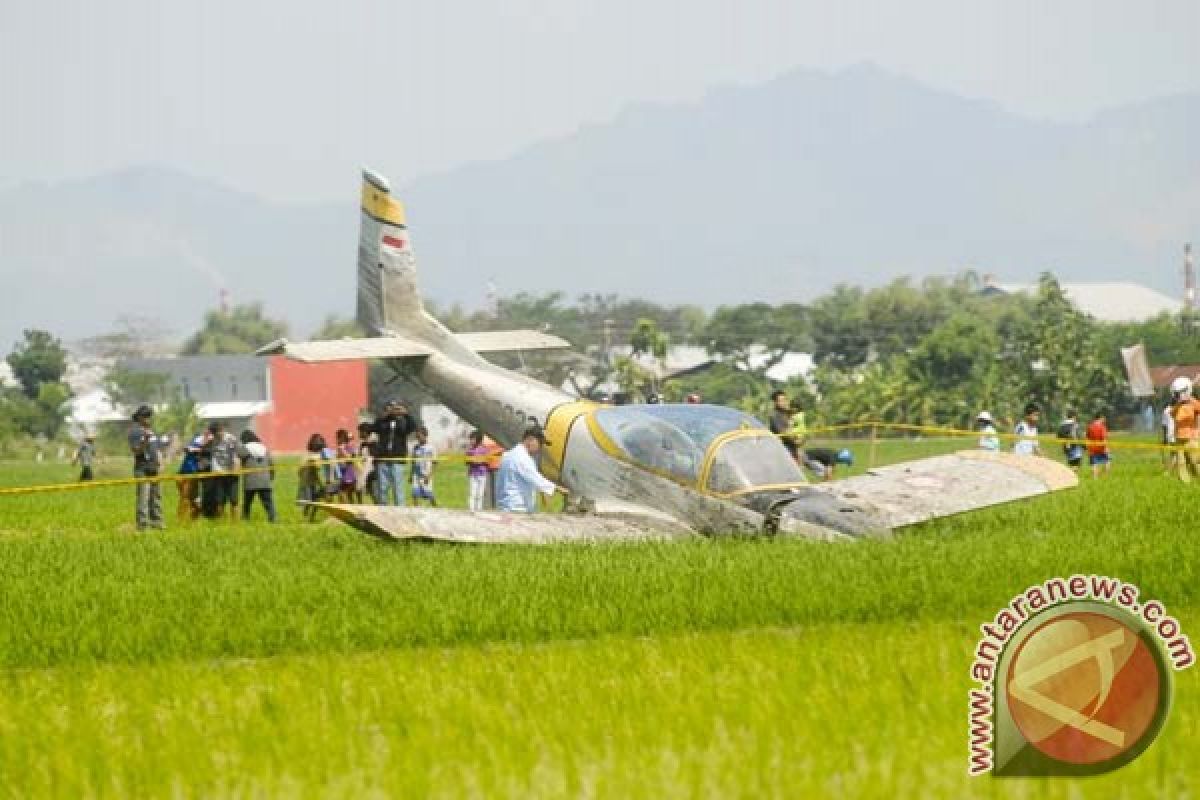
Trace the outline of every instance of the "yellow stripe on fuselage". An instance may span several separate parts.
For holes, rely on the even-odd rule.
[[[547,458],[543,460],[541,467],[544,474],[551,480],[561,482],[561,468],[564,459],[569,432],[573,422],[581,416],[600,406],[592,401],[583,400],[561,404],[552,409],[543,428],[547,439]]]
[[[372,217],[383,222],[399,226],[406,226],[406,218],[403,204],[396,200],[387,192],[382,190],[368,181],[363,180],[361,206],[363,211]]]

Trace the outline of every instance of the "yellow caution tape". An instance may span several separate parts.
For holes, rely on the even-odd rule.
[[[33,486],[0,488],[0,496],[56,492],[104,488],[152,483],[198,481],[227,476],[241,476],[253,474],[272,473],[280,469],[308,467],[323,467],[340,463],[353,463],[362,464],[367,462],[408,463],[430,460],[436,464],[445,463],[465,463],[482,457],[453,454],[442,456],[436,456],[431,459],[415,457],[383,457],[367,459],[360,457],[347,457],[307,462],[303,461],[276,465],[268,467],[244,468],[214,472],[181,473],[169,472],[149,476],[38,485]]]
[[[465,454],[449,454],[429,458],[413,457],[348,457],[299,462],[259,468],[245,468],[219,472],[191,473],[168,473],[152,476],[16,487],[0,488],[0,496],[81,490],[173,481],[203,480],[215,477],[255,474],[293,467],[313,466],[322,467],[340,463],[412,463],[418,461],[431,461],[435,464],[461,464],[485,462],[495,456],[469,456]],[[842,433],[855,430],[869,432],[874,435],[880,432],[918,433],[960,438],[975,438],[985,435],[1007,441],[1028,440],[1035,438],[1006,433],[984,434],[978,431],[932,426],[868,421],[809,428],[804,438],[816,438],[819,434]],[[1127,442],[1107,440],[1103,443],[1110,449],[1138,449],[1162,452],[1182,452],[1187,444],[1165,444],[1146,442]],[[1036,437],[1037,441],[1060,445],[1075,444],[1086,446],[1096,445],[1095,441],[1084,439],[1063,439],[1047,434]],[[728,433],[726,440],[744,437],[759,437],[765,433],[761,429],[746,429]],[[791,431],[774,435],[779,438],[796,436]]]

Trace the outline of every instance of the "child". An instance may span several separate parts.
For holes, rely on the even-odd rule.
[[[324,480],[324,471],[321,464],[321,454],[325,447],[325,441],[319,433],[313,433],[307,444],[307,452],[298,470],[298,501],[304,505],[303,516],[305,520],[315,521],[318,510],[313,504],[324,499],[327,485]]]
[[[336,455],[337,461],[340,468],[339,498],[342,502],[362,504],[362,496],[359,487],[359,476],[360,466],[356,461],[357,455],[351,442],[353,437],[346,429],[338,429],[335,435],[337,444]]]
[[[421,499],[427,499],[432,507],[437,506],[433,490],[433,468],[435,452],[428,442],[428,429],[422,424],[416,431],[417,444],[411,452],[414,459],[412,467],[412,498],[414,506],[419,505]]]
[[[979,449],[994,452],[998,452],[1000,448],[1000,444],[992,415],[985,410],[980,412],[976,419],[976,426],[980,434],[978,445]]]
[[[197,434],[184,449],[184,455],[178,471],[177,485],[179,496],[177,515],[181,522],[190,522],[196,520],[202,513],[201,495],[202,475],[211,471],[211,462],[209,446],[211,439],[211,434],[207,429]]]
[[[1063,421],[1059,426],[1057,433],[1057,438],[1065,442],[1062,446],[1067,465],[1072,468],[1078,468],[1081,464],[1084,451],[1083,445],[1078,441],[1081,437],[1077,414],[1072,410],[1068,410]]]
[[[87,432],[72,459],[72,465],[78,463],[81,468],[79,482],[90,481],[94,479],[93,464],[96,452],[95,441],[95,435]]]
[[[1093,478],[1099,477],[1101,471],[1107,474],[1111,466],[1111,459],[1108,447],[1108,432],[1106,424],[1106,414],[1102,411],[1097,411],[1086,432],[1088,444],[1089,462],[1092,468]]]
[[[322,435],[319,440],[321,444],[320,457],[322,464],[322,479],[326,497],[335,500],[341,489],[341,465],[337,459],[337,450],[328,446]]]
[[[1038,439],[1038,425],[1040,414],[1040,407],[1032,402],[1027,404],[1024,410],[1024,418],[1017,425],[1014,432],[1019,437],[1014,446],[1014,453],[1020,455],[1041,455],[1040,446]]]
[[[376,437],[369,422],[361,422],[358,426],[359,441],[358,454],[360,460],[358,466],[358,474],[359,478],[357,489],[359,493],[360,503],[363,496],[374,498],[376,492],[378,477],[373,458]]]
[[[243,520],[249,520],[253,500],[257,496],[261,502],[269,522],[273,523],[277,520],[273,496],[272,482],[274,478],[273,460],[267,448],[253,431],[247,430],[241,433],[238,454],[243,471]]]
[[[479,430],[474,430],[470,435],[470,444],[466,452],[469,489],[468,500],[468,508],[472,511],[482,511],[484,507],[489,470],[487,464],[488,449],[483,444],[483,433]]]

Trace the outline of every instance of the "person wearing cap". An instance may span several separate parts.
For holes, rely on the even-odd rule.
[[[1080,442],[1082,435],[1077,413],[1073,409],[1068,409],[1063,420],[1060,424],[1057,431],[1057,438],[1064,442],[1062,446],[1064,458],[1068,466],[1074,469],[1080,467],[1084,453],[1084,445]]]
[[[532,513],[537,509],[536,492],[551,496],[557,492],[566,493],[566,489],[558,486],[539,473],[535,459],[543,446],[547,444],[543,431],[535,426],[525,430],[521,441],[503,454],[496,479],[496,501],[498,510],[513,512]]]
[[[820,478],[827,481],[833,479],[838,464],[848,466],[853,465],[853,454],[849,449],[843,448],[839,450],[822,447],[804,449],[805,464]]]
[[[93,465],[96,453],[95,436],[92,432],[87,432],[72,458],[72,465],[79,464],[81,469],[79,480],[81,482],[94,480]]]
[[[1176,453],[1175,465],[1177,477],[1185,483],[1191,482],[1194,477],[1200,476],[1200,402],[1193,397],[1194,388],[1192,381],[1185,376],[1180,376],[1171,383],[1172,402],[1171,407],[1174,426],[1175,442],[1183,448]]]
[[[404,404],[397,401],[389,401],[384,408],[384,414],[376,422],[374,428],[376,439],[373,455],[376,461],[378,495],[375,499],[377,504],[402,506],[406,503],[405,466],[408,456],[408,437],[416,432],[417,425]]]
[[[128,435],[128,443],[134,459],[134,477],[140,479],[157,477],[161,466],[161,441],[151,428],[153,409],[143,404],[134,413],[132,426]],[[164,529],[160,484],[155,480],[139,480],[136,485],[136,526],[139,531],[149,528]]]
[[[979,449],[995,452],[999,451],[1000,444],[992,415],[985,410],[980,412],[976,419],[976,427],[980,434],[978,445]]]

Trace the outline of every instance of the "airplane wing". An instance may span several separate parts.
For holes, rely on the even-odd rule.
[[[410,358],[426,357],[435,351],[432,347],[403,336],[393,335],[365,338],[346,338],[334,340],[297,342],[279,339],[259,349],[256,355],[283,355],[302,362],[317,362],[369,359]],[[558,337],[532,330],[492,331],[455,334],[458,339],[476,352],[490,353],[569,348],[570,343]]]
[[[628,510],[617,513],[553,513],[535,514],[408,507],[316,503],[316,507],[362,531],[382,538],[396,540],[421,540],[484,544],[543,544],[569,542],[603,542],[690,538],[699,535],[672,518],[649,509]]]
[[[894,528],[1078,486],[1078,475],[1063,464],[1045,458],[979,450],[970,450],[872,469],[862,476],[811,485],[811,489],[833,495],[846,505],[861,508],[879,527]]]

